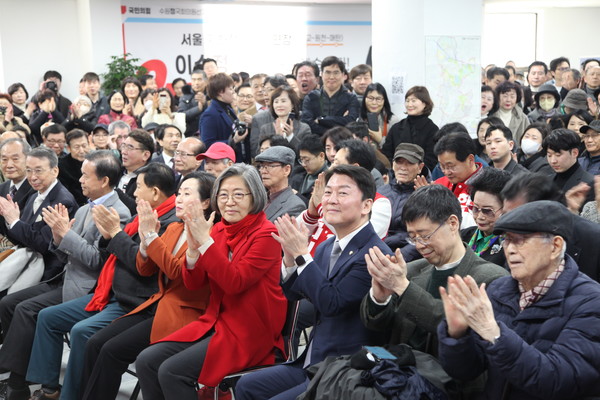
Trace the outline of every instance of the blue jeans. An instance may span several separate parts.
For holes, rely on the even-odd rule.
[[[75,400],[79,398],[80,387],[84,362],[84,351],[87,340],[96,332],[125,313],[113,297],[101,312],[89,312],[84,309],[94,295],[90,294],[55,306],[48,307],[39,312],[31,356],[27,373],[27,381],[39,383],[48,388],[58,388],[63,350],[63,337],[64,333],[70,332],[71,348],[60,399],[69,400]]]

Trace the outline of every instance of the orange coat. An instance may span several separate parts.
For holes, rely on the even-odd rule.
[[[262,211],[256,221],[251,225],[234,249],[229,260],[223,222],[216,223],[211,232],[214,242],[198,260],[194,269],[189,269],[182,263],[184,281],[187,287],[195,289],[204,286],[208,282],[212,288],[207,312],[197,320],[163,339],[163,341],[189,342],[198,340],[213,328],[215,332],[209,343],[205,360],[198,381],[208,386],[215,387],[227,374],[253,366],[270,364],[274,362],[274,348],[280,348],[283,352],[283,342],[281,333],[286,317],[287,301],[280,286],[281,254],[281,246],[270,234],[278,232]]]
[[[147,249],[148,258],[144,260],[139,251],[136,258],[136,267],[141,276],[151,276],[158,272],[159,291],[128,314],[134,314],[144,310],[158,302],[152,327],[151,336],[151,343],[159,340],[172,333],[196,319],[206,311],[210,294],[208,283],[197,290],[186,289],[181,274],[181,266],[184,261],[188,242],[184,242],[178,252],[174,255],[171,255],[184,229],[184,223],[172,223],[167,228],[163,235],[153,240]]]

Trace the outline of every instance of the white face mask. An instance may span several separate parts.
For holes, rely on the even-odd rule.
[[[524,154],[528,156],[530,156],[538,152],[540,148],[540,144],[534,140],[526,138],[522,140],[521,144],[521,148]]]
[[[148,100],[144,103],[144,107],[149,111],[152,108],[153,104],[153,100]]]
[[[82,105],[78,107],[81,114],[82,115],[84,115],[88,113],[91,109],[92,108],[86,105]]]
[[[544,110],[545,111],[549,111],[554,108],[555,104],[555,99],[548,99],[544,100],[541,100],[540,103],[540,108]]]

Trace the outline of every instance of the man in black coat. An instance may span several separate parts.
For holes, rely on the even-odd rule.
[[[205,90],[207,85],[207,78],[205,72],[199,68],[193,70],[191,77],[191,85],[185,85],[182,89],[183,94],[179,102],[178,112],[183,112],[186,116],[186,131],[184,134],[185,137],[194,136],[198,136],[199,119],[207,104],[207,98],[205,94]]]

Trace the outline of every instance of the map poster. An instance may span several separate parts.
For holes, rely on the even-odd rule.
[[[480,57],[481,39],[477,36],[426,36],[426,73],[425,78],[427,87],[432,98],[436,99],[431,118],[440,126],[452,122],[459,122],[466,126],[471,135],[475,137],[477,124],[481,117],[481,88]]]

